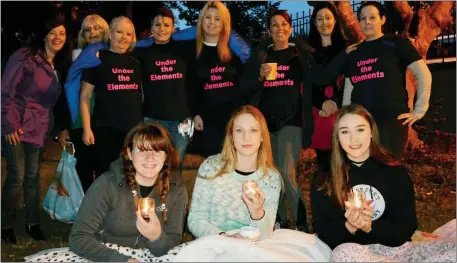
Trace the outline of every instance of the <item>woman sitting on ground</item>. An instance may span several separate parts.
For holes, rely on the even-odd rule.
[[[194,188],[188,222],[189,231],[197,238],[209,235],[224,235],[241,238],[241,235],[227,235],[226,232],[246,226],[252,226],[260,229],[260,238],[268,238],[273,231],[281,186],[281,178],[274,164],[272,154],[269,134],[264,117],[257,108],[250,106],[244,106],[234,113],[228,124],[222,153],[207,158],[200,167]],[[243,192],[243,183],[248,180],[255,180],[260,188],[257,194]]]
[[[407,170],[391,157],[380,145],[380,140],[377,126],[372,116],[366,109],[359,105],[354,104],[341,108],[336,120],[333,132],[332,141],[333,146],[331,164],[331,173],[324,173],[318,174],[313,183],[311,190],[311,199],[314,227],[317,236],[333,249],[341,244],[350,242],[364,245],[369,244],[379,244],[387,246],[399,246],[410,240],[417,227],[417,224],[413,184]],[[350,193],[361,192],[365,194],[365,202],[361,202],[361,206],[357,207],[347,199]]]
[[[77,219],[73,226],[69,239],[69,249],[80,256],[92,261],[131,261],[132,259],[116,250],[109,248],[100,242],[115,244],[136,249],[146,248],[154,256],[161,256],[180,243],[183,230],[183,221],[188,200],[186,188],[183,184],[177,184],[170,180],[171,169],[177,167],[178,163],[177,153],[172,145],[169,133],[161,125],[141,123],[132,129],[125,138],[123,150],[119,159],[111,164],[110,170],[97,179],[89,189],[81,205]],[[137,198],[150,197],[155,200],[155,209],[151,209],[149,213],[150,221],[145,221],[136,208]]]

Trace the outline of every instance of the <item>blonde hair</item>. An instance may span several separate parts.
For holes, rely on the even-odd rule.
[[[133,29],[133,38],[132,42],[129,47],[128,51],[132,51],[135,48],[137,39],[136,37],[135,28],[133,22],[127,17],[123,16],[119,16],[113,19],[112,20],[110,24],[110,32],[115,29],[115,28],[122,20],[126,20],[132,25]]]
[[[87,15],[84,19],[81,25],[81,28],[78,35],[78,41],[77,39],[78,44],[78,48],[83,49],[88,46],[84,33],[88,22],[92,20],[95,21],[96,24],[102,28],[103,32],[103,43],[106,43],[105,44],[109,42],[108,31],[109,33],[109,26],[107,22],[100,16],[96,14],[91,14],[93,15]]]
[[[226,128],[226,134],[221,155],[221,159],[223,163],[222,169],[217,173],[215,177],[221,176],[223,174],[233,172],[237,165],[237,158],[236,149],[233,142],[233,129],[235,120],[240,116],[244,114],[250,114],[258,121],[262,139],[258,152],[257,159],[257,164],[262,170],[263,174],[262,179],[268,174],[268,169],[271,169],[279,173],[274,163],[269,132],[264,116],[258,109],[250,105],[245,105],[233,114]]]
[[[217,45],[218,52],[219,58],[222,62],[227,63],[231,61],[231,53],[230,48],[228,42],[229,42],[231,27],[231,19],[230,12],[224,4],[219,1],[209,1],[203,8],[199,16],[197,24],[197,32],[196,39],[197,53],[197,57],[199,57],[201,53],[203,45],[204,39],[205,34],[203,30],[203,20],[209,8],[215,8],[219,11],[222,23],[222,27]]]

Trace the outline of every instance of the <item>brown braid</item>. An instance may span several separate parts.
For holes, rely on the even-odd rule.
[[[123,164],[125,176],[126,176],[126,180],[132,191],[136,190],[136,186],[135,173],[136,173],[135,169],[131,160],[127,159],[128,160],[123,160]]]
[[[141,123],[136,126],[129,132],[124,141],[124,148],[121,155],[123,161],[124,173],[128,184],[132,191],[136,191],[136,178],[135,180],[136,171],[128,153],[136,147],[142,150],[147,150],[164,151],[166,154],[166,159],[161,171],[159,173],[158,182],[161,195],[161,202],[166,205],[168,196],[171,170],[177,166],[179,162],[177,152],[171,142],[171,137],[166,129],[158,124],[146,123]],[[162,213],[163,222],[166,224],[168,220],[166,209]]]
[[[170,169],[166,168],[162,170],[160,179],[159,184],[161,195],[161,202],[166,205],[168,196],[169,189],[170,173],[171,173]],[[165,224],[166,224],[168,220],[167,216],[167,212],[166,210],[162,210],[162,217]],[[169,166],[168,165],[164,165],[164,167],[165,168],[165,166]]]

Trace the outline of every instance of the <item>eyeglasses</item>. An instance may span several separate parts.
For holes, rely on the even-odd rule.
[[[92,30],[97,31],[103,30],[102,29],[102,27],[98,25],[93,26],[92,28],[88,27],[84,29],[84,32],[90,33]]]

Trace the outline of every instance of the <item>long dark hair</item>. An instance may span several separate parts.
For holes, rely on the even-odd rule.
[[[27,49],[26,56],[40,56],[46,60],[45,45],[44,40],[51,30],[60,26],[65,27],[67,36],[64,45],[61,50],[58,51],[53,59],[54,63],[55,69],[63,74],[65,74],[69,67],[72,62],[72,40],[68,32],[69,27],[67,26],[63,17],[57,16],[56,18],[47,20],[43,23],[37,32],[26,46]]]
[[[325,8],[329,9],[333,15],[335,19],[335,23],[334,28],[331,35],[332,47],[338,49],[336,50],[341,50],[347,46],[347,40],[344,34],[343,29],[340,24],[337,12],[333,5],[331,3],[325,2],[326,3],[319,4],[314,7],[310,22],[310,26],[309,41],[311,46],[316,50],[322,49],[322,39],[320,34],[315,24],[317,15],[319,11]]]
[[[161,196],[161,202],[166,205],[169,189],[171,170],[177,166],[179,157],[171,141],[171,137],[169,133],[165,128],[158,124],[148,123],[141,123],[131,129],[125,138],[121,158],[123,162],[124,173],[125,173],[127,182],[132,191],[136,189],[136,181],[135,177],[136,173],[135,167],[129,157],[129,150],[132,151],[135,147],[142,151],[148,151],[152,150],[157,151],[164,151],[166,154],[166,159],[157,179],[156,184],[158,183]],[[167,214],[165,209],[162,214],[162,217],[165,224],[167,223]]]
[[[333,197],[338,205],[344,208],[344,201],[347,200],[347,194],[351,188],[349,183],[350,167],[350,161],[347,157],[345,152],[340,143],[338,134],[339,132],[339,123],[342,117],[349,114],[358,115],[362,117],[369,123],[371,130],[372,138],[369,150],[370,152],[370,156],[375,162],[389,166],[397,166],[401,164],[392,157],[385,149],[380,146],[380,139],[377,124],[372,116],[363,106],[355,104],[344,106],[340,109],[335,122],[332,137],[331,172],[331,176],[327,176],[318,190],[324,190],[327,195]]]

